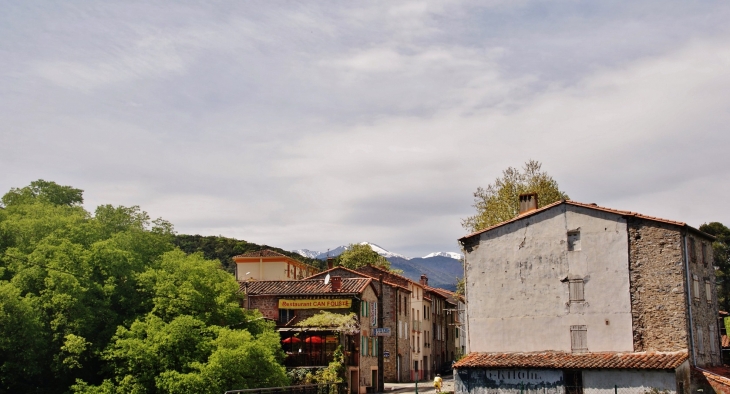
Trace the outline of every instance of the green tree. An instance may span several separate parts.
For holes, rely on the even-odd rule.
[[[462,220],[462,226],[470,232],[474,232],[516,217],[519,213],[519,203],[518,198],[520,194],[536,192],[538,196],[538,208],[560,200],[569,198],[567,194],[559,190],[558,184],[547,172],[541,171],[541,163],[531,160],[525,163],[522,171],[516,168],[509,167],[491,184],[485,188],[479,187],[474,194],[474,202],[473,207],[477,210],[475,215]]]
[[[338,265],[351,269],[355,269],[369,265],[381,267],[390,270],[390,262],[384,257],[373,251],[369,245],[365,244],[350,244],[344,252],[337,257]]]
[[[83,204],[83,190],[74,188],[70,186],[61,186],[54,182],[40,179],[32,182],[29,186],[21,188],[13,188],[0,199],[3,205],[8,206],[15,204],[27,203],[38,200],[56,205],[66,205],[71,206]]]
[[[3,199],[6,208],[0,209],[0,392],[65,393],[73,386],[75,391],[105,393],[128,392],[152,393],[179,392],[184,389],[174,384],[202,378],[206,387],[230,389],[242,376],[230,358],[244,355],[257,363],[254,370],[262,374],[246,384],[271,384],[283,382],[281,347],[272,326],[254,312],[243,311],[238,305],[237,284],[233,276],[222,270],[219,262],[207,260],[198,254],[187,255],[173,246],[174,232],[171,224],[161,219],[153,220],[138,207],[102,205],[92,214],[83,209],[81,190],[38,180],[27,187],[11,190]],[[146,362],[156,365],[144,368]]]
[[[721,309],[726,311],[730,310],[730,228],[718,222],[705,223],[699,227],[700,230],[716,237],[716,241],[712,244],[714,260],[713,263],[718,269],[716,273],[717,279],[717,285],[718,299]]]

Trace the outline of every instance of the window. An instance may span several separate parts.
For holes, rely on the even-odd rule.
[[[569,231],[567,235],[568,239],[568,250],[571,251],[580,251],[581,249],[580,236],[580,232],[578,231]]]
[[[701,259],[704,266],[707,266],[707,244],[703,242],[702,244],[701,242]]]
[[[571,346],[572,352],[577,353],[587,352],[587,326],[583,325],[574,325],[570,327],[571,333]]]
[[[697,347],[699,354],[703,355],[705,354],[704,343],[704,334],[703,330],[704,331],[702,327],[698,327],[697,338]]]
[[[368,315],[368,302],[366,301],[362,301],[361,304],[361,316],[363,317],[367,317]]]
[[[367,341],[367,337],[363,336],[361,336],[361,356],[367,356],[367,348],[368,350]]]
[[[569,282],[569,297],[570,302],[584,302],[584,279],[571,279]]]
[[[293,319],[295,316],[295,312],[294,310],[284,309],[279,309],[279,322],[282,323],[286,323]]]
[[[583,394],[583,388],[582,375],[581,371],[569,370],[563,371],[565,386],[565,394]]]
[[[699,280],[697,275],[693,274],[692,278],[693,282],[693,297],[695,301],[699,301],[700,300],[699,285]]]
[[[712,354],[715,355],[718,353],[717,344],[718,346],[718,341],[716,333],[716,326],[712,323],[709,327],[710,339],[711,343],[710,344],[710,349]]]
[[[696,263],[696,253],[695,242],[694,238],[690,237],[689,240],[689,254],[690,260],[692,263]]]
[[[706,278],[705,281],[705,286],[706,300],[708,304],[711,304],[712,302],[712,288],[710,280]]]

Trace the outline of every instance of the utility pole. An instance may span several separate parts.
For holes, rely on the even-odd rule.
[[[377,390],[380,394],[384,392],[384,344],[383,339],[386,337],[377,337],[378,341],[378,383]],[[383,305],[383,274],[379,274],[379,279],[378,309],[377,324],[378,328],[383,328],[384,315],[385,311]]]

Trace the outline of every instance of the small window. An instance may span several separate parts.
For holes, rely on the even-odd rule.
[[[571,251],[580,251],[581,249],[580,236],[580,232],[578,231],[571,231],[567,233],[568,239],[568,250]]]
[[[707,256],[707,244],[703,242],[702,244],[701,242],[701,256],[702,264],[705,266],[707,266],[708,261]]]
[[[699,280],[697,275],[693,275],[693,297],[695,301],[699,301],[700,299],[700,295]]]
[[[582,375],[581,371],[567,370],[563,372],[564,377],[565,391],[566,394],[583,394],[583,388]]]
[[[697,337],[697,347],[699,354],[703,355],[705,354],[704,341],[704,334],[702,326],[698,328]]]
[[[708,304],[711,304],[712,302],[712,288],[711,283],[709,279],[705,279],[705,286],[706,300]]]
[[[583,279],[573,279],[569,281],[569,290],[570,302],[584,302],[584,283]]]
[[[284,309],[279,309],[279,322],[283,324],[288,322],[294,318],[295,316],[295,312],[294,310]]]
[[[582,353],[587,352],[587,326],[583,325],[574,325],[570,327],[571,333],[571,346],[572,352],[577,353]]]
[[[690,260],[692,263],[696,263],[697,259],[696,252],[695,242],[694,238],[690,237],[689,240],[689,252]]]

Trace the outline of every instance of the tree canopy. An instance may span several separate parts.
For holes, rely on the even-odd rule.
[[[494,182],[485,188],[478,187],[474,195],[474,202],[473,206],[476,210],[475,215],[468,217],[462,221],[462,226],[470,232],[474,232],[516,217],[519,213],[519,195],[536,192],[538,196],[538,208],[563,199],[568,199],[568,195],[559,189],[557,182],[546,172],[541,170],[541,163],[534,160],[526,162],[521,172],[518,168],[509,167],[503,171],[502,176],[497,178]]]
[[[719,269],[716,271],[718,298],[720,309],[730,311],[730,228],[718,222],[712,222],[701,225],[698,229],[716,237],[716,241],[712,244],[714,260],[713,263]]]
[[[80,206],[83,199],[81,190],[44,181],[35,181],[29,186],[12,190],[3,196],[4,209],[0,209],[0,392],[47,393],[184,393],[219,393],[229,389],[274,386],[288,382],[280,362],[283,356],[276,333],[258,312],[245,311],[239,307],[238,285],[233,276],[223,270],[219,262],[205,259],[202,254],[186,254],[173,246],[173,225],[161,219],[153,220],[138,207],[102,205],[92,214]]]
[[[340,265],[350,269],[355,269],[369,265],[377,266],[389,270],[391,269],[389,261],[385,257],[381,256],[376,252],[367,244],[350,244],[343,253],[340,254],[337,258],[338,265]]]

